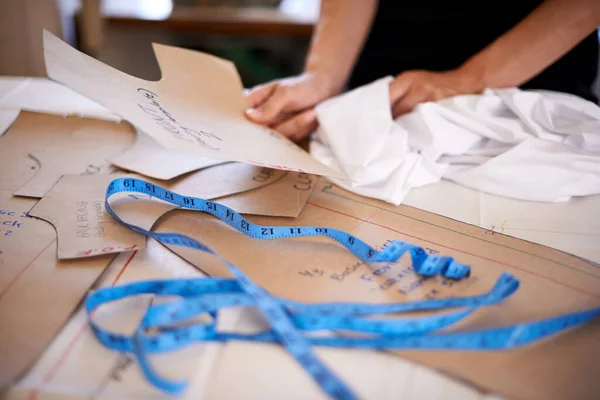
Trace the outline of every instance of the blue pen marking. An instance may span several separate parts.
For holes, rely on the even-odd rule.
[[[151,384],[168,393],[179,393],[185,389],[187,382],[166,380],[155,372],[148,358],[149,354],[174,350],[198,341],[217,341],[240,340],[281,343],[329,397],[336,399],[356,399],[355,394],[312,352],[312,345],[320,346],[383,349],[499,350],[525,345],[587,322],[600,314],[599,308],[512,326],[478,331],[446,333],[437,331],[450,326],[483,307],[498,304],[513,294],[519,286],[518,279],[505,272],[489,292],[477,296],[428,300],[390,304],[337,303],[304,304],[272,296],[219,254],[192,238],[181,234],[151,232],[121,220],[112,209],[108,201],[113,194],[121,192],[138,192],[169,202],[183,208],[206,212],[219,218],[246,235],[259,239],[271,239],[310,236],[326,236],[340,243],[363,262],[396,262],[405,252],[410,254],[415,272],[425,276],[441,275],[447,278],[460,279],[469,276],[470,268],[448,257],[427,254],[423,248],[399,241],[390,242],[383,251],[377,251],[356,237],[337,229],[320,227],[272,227],[253,224],[238,213],[220,204],[202,199],[183,196],[142,180],[130,178],[119,178],[109,184],[106,194],[105,208],[111,216],[132,229],[165,244],[189,247],[215,255],[231,270],[235,279],[213,278],[146,281],[97,290],[86,297],[85,306],[92,330],[101,343],[113,350],[134,354],[144,374]],[[132,337],[105,331],[92,320],[92,313],[96,308],[106,303],[141,294],[153,294],[159,296],[178,296],[177,300],[150,305]],[[262,312],[270,324],[270,330],[257,334],[249,335],[217,331],[217,311],[232,306],[254,306]],[[442,314],[413,317],[373,318],[377,316],[428,310],[446,311]],[[343,331],[354,335],[317,338],[308,336],[303,333],[316,330]],[[212,321],[190,325],[189,321],[201,314],[212,315]]]

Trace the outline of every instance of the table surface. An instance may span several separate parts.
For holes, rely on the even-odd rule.
[[[597,245],[600,229],[590,217],[600,208],[600,196],[592,196],[561,204],[540,204],[500,198],[464,188],[449,181],[413,190],[405,200],[405,204],[488,229],[491,233],[498,232],[563,250],[600,263],[600,249]],[[145,383],[137,368],[127,368],[131,363],[126,357],[104,350],[86,328],[84,311],[79,309],[35,366],[8,394],[8,398],[56,399],[69,395],[75,398],[117,398],[127,395],[161,397]],[[160,361],[180,370],[194,371],[188,398],[230,398],[243,395],[248,398],[300,398],[308,393],[320,399],[322,395],[285,352],[276,346],[260,346],[246,343],[214,344],[195,347],[189,350],[193,357],[174,354],[165,355]],[[354,379],[363,394],[370,398],[387,398],[401,394],[408,399],[443,399],[447,398],[478,399],[490,398],[474,388],[411,361],[375,352],[324,349],[317,352],[337,371],[349,379]],[[198,270],[157,243],[151,242],[146,252],[121,253],[110,265],[100,284],[114,282],[125,283],[137,280],[202,275]],[[0,79],[0,136],[21,109],[60,114],[63,110],[57,110],[53,88],[46,80]],[[248,324],[245,314],[238,312],[229,318],[230,327],[242,327]],[[84,106],[76,97],[70,102],[68,96],[62,95],[62,104],[74,111]],[[277,375],[286,385],[272,385],[272,372],[267,365],[277,365]],[[213,369],[220,366],[222,373],[216,376]],[[368,378],[364,376],[365,367],[372,371]],[[258,353],[263,361],[259,364],[254,361]]]

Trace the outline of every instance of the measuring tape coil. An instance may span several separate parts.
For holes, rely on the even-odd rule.
[[[355,393],[314,354],[312,346],[323,346],[347,348],[389,349],[502,350],[525,345],[587,322],[600,314],[600,308],[499,328],[467,332],[438,332],[462,320],[481,308],[498,304],[512,295],[519,288],[519,280],[507,273],[502,274],[490,291],[482,295],[387,304],[341,303],[305,304],[273,296],[249,279],[247,275],[203,243],[183,234],[152,232],[123,221],[111,208],[109,198],[116,193],[133,192],[145,194],[186,209],[206,212],[220,219],[244,234],[257,239],[273,239],[312,236],[325,236],[337,241],[363,262],[395,262],[405,253],[410,254],[415,272],[425,276],[439,275],[454,279],[469,277],[470,268],[449,257],[428,254],[423,248],[400,241],[391,242],[385,249],[378,251],[356,237],[337,229],[320,227],[276,227],[256,225],[226,206],[203,199],[183,196],[143,180],[132,178],[118,178],[107,187],[105,206],[108,213],[119,222],[138,232],[165,244],[188,247],[214,255],[230,269],[235,279],[213,278],[162,280],[139,282],[96,290],[87,296],[85,306],[92,331],[102,344],[116,351],[134,354],[146,378],[156,387],[169,393],[179,393],[185,389],[186,382],[168,380],[156,373],[148,358],[149,354],[175,350],[196,342],[241,340],[282,344],[327,395],[336,399],[356,399]],[[100,305],[139,295],[178,296],[177,300],[150,305],[134,334],[129,336],[107,331],[94,322],[93,313]],[[256,334],[244,334],[217,331],[218,312],[226,307],[257,307],[268,320],[270,330]],[[417,311],[445,311],[441,314],[412,317],[373,318]],[[321,330],[344,332],[351,336],[312,337],[308,332]],[[209,322],[189,324],[191,320],[203,314],[212,317]]]

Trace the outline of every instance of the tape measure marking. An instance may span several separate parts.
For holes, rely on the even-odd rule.
[[[390,262],[397,261],[404,253],[409,253],[416,273],[427,276],[431,276],[440,274],[448,278],[459,279],[466,277],[470,274],[470,267],[457,262],[451,257],[427,254],[424,248],[400,241],[395,241],[391,243],[383,250],[379,252],[361,240],[345,232],[332,228],[309,226],[283,226],[277,227],[256,225],[251,222],[233,210],[215,202],[203,199],[183,196],[143,180],[132,178],[118,178],[109,184],[106,194],[106,209],[113,218],[142,234],[148,231],[139,227],[125,223],[113,212],[108,202],[109,197],[120,192],[135,192],[146,194],[184,209],[201,211],[212,215],[222,220],[232,227],[252,238],[263,240],[315,236],[323,236],[331,238],[341,244],[363,262]],[[182,243],[187,243],[189,238],[184,235],[178,235]]]
[[[215,255],[232,271],[234,279],[213,278],[148,281],[97,290],[86,298],[85,306],[92,330],[101,343],[116,351],[134,353],[144,374],[155,387],[170,393],[178,393],[185,389],[186,382],[166,380],[155,372],[148,358],[149,354],[174,350],[198,341],[217,341],[244,340],[282,344],[330,397],[337,399],[356,399],[344,382],[325,366],[312,350],[312,346],[319,346],[385,349],[494,350],[512,348],[531,343],[561,331],[587,322],[600,314],[600,308],[560,316],[544,320],[500,328],[469,332],[437,333],[484,307],[497,304],[512,296],[519,286],[518,280],[505,272],[489,292],[478,296],[429,300],[390,304],[337,303],[304,304],[272,296],[249,279],[243,272],[205,245],[194,239],[178,233],[157,233],[126,223],[110,208],[109,197],[120,192],[137,192],[161,199],[183,208],[206,212],[219,218],[246,235],[259,239],[271,239],[310,236],[326,236],[340,243],[363,262],[396,261],[405,253],[410,253],[416,273],[429,276],[439,274],[449,278],[460,279],[469,275],[471,268],[448,257],[427,254],[422,248],[397,240],[379,252],[354,236],[336,229],[320,227],[273,227],[255,225],[234,211],[220,204],[202,199],[183,196],[142,180],[129,178],[119,178],[110,183],[106,195],[106,210],[114,218],[132,229],[165,244],[189,247]],[[131,337],[104,330],[93,321],[92,312],[105,303],[143,294],[181,297],[168,303],[154,304],[149,307],[135,333]],[[234,306],[255,306],[262,312],[270,324],[271,330],[251,335],[217,331],[216,324],[219,310]],[[371,317],[427,310],[449,311],[439,315],[429,316],[376,319]],[[359,336],[312,337],[304,333],[317,330],[344,331]],[[203,313],[213,317],[210,322],[179,326]]]

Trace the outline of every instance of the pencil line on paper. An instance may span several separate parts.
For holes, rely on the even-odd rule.
[[[19,279],[32,264],[52,245],[57,239],[55,238],[43,248],[28,264],[21,269],[21,270],[13,279],[4,289],[0,294],[0,301],[2,298],[8,291]]]

